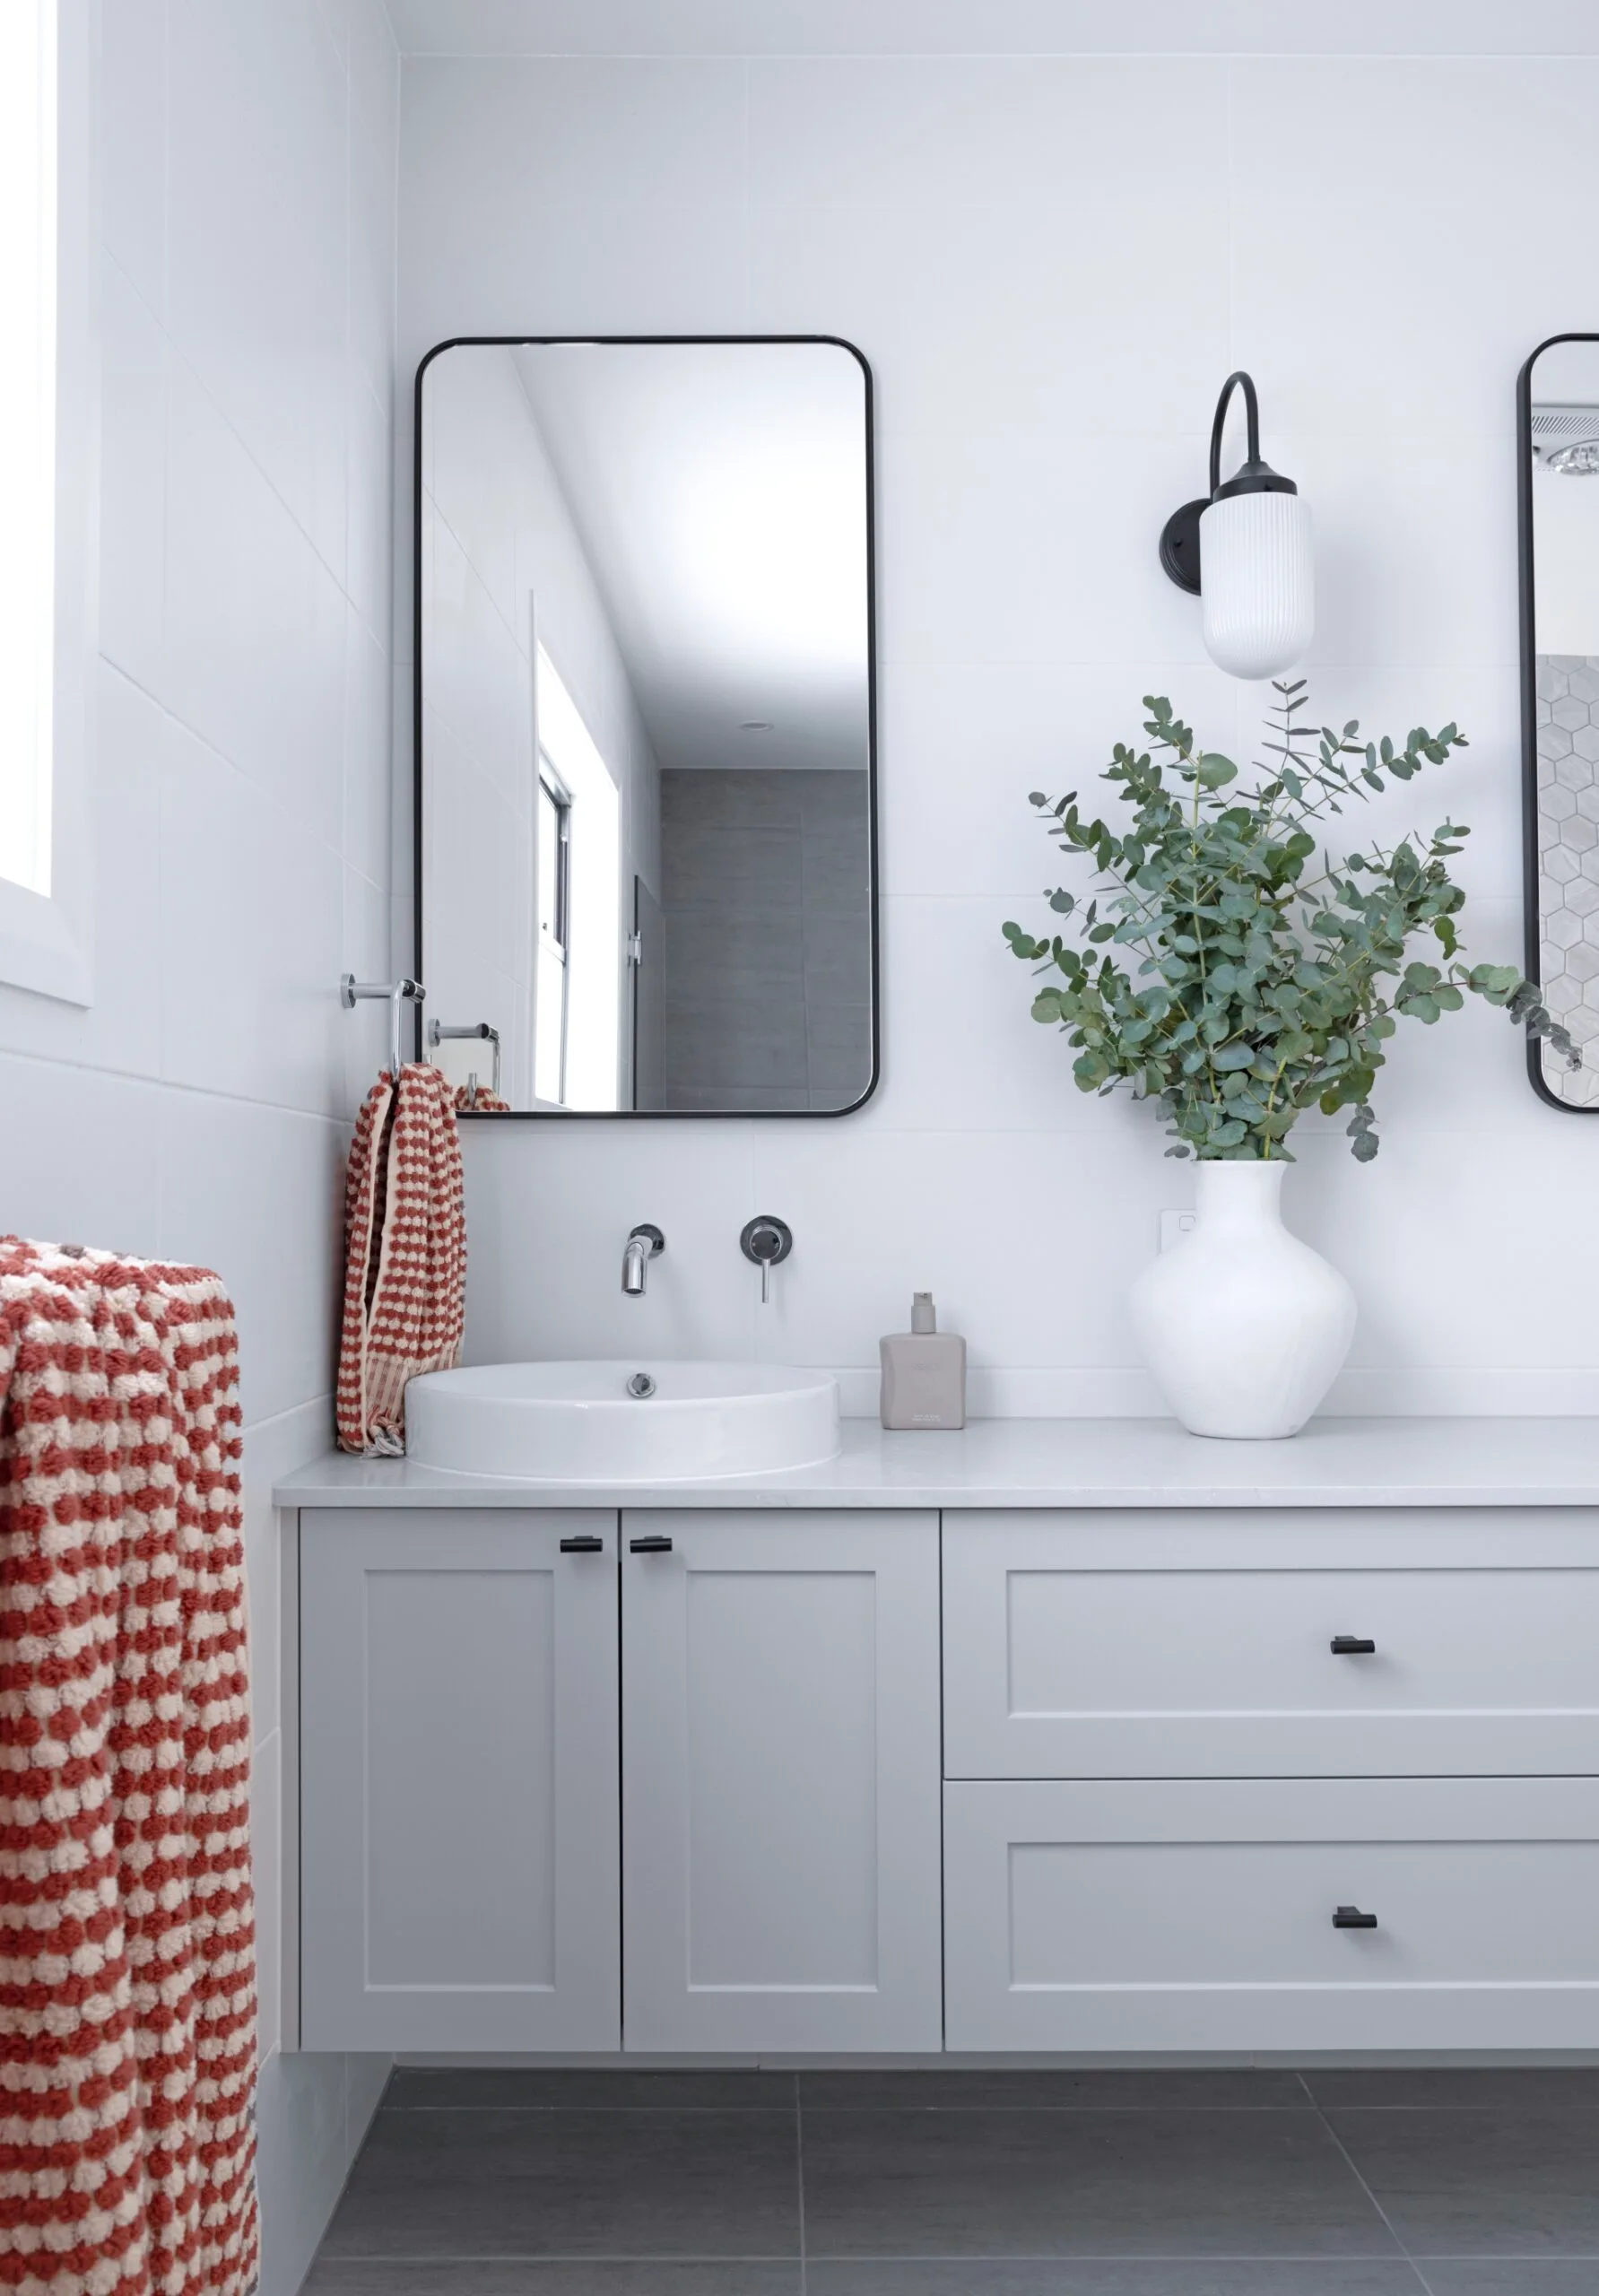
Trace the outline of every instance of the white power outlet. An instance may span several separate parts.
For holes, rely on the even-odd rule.
[[[1191,1209],[1167,1209],[1159,1213],[1159,1250],[1163,1253],[1183,1240],[1197,1225],[1197,1213]]]

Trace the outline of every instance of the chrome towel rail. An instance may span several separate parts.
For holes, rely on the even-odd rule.
[[[346,1010],[353,1010],[359,1001],[383,999],[390,1004],[391,1047],[390,1075],[396,1086],[403,1064],[401,1008],[408,1001],[420,1006],[426,994],[421,983],[409,978],[386,983],[361,983],[350,972],[341,976],[340,989],[341,1003]]]

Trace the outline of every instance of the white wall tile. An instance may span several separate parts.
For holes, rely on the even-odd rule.
[[[784,58],[752,62],[749,67],[750,186],[754,196],[795,202],[925,203],[945,208],[973,203],[1070,204],[1085,191],[1132,182],[1180,203],[1195,183],[1196,121],[1216,119],[1225,109],[1226,65],[1196,58],[987,57]],[[1137,161],[1130,166],[1129,133],[1135,136]]]
[[[160,1255],[159,1182],[161,1118],[163,1097],[154,1086],[60,1059],[27,1058],[0,1052],[0,1100],[13,1115],[0,1129],[0,1191],[4,1231],[47,1241],[84,1243],[136,1256]]]
[[[163,1255],[214,1267],[222,1274],[239,1312],[242,1405],[247,1427],[332,1390],[343,1164],[348,1131],[326,1119],[221,1099],[213,1093],[163,1093],[160,1099],[161,1189],[161,1246]]]
[[[100,88],[102,235],[106,248],[158,318],[164,316],[166,298],[165,228],[166,224],[167,0],[116,0],[100,13]]]
[[[163,748],[161,807],[161,880],[165,892],[159,920],[162,990],[162,1072],[172,1083],[332,1115],[343,1114],[343,1030],[349,1025],[337,996],[343,941],[343,865],[335,850],[319,842],[223,757],[169,721]],[[196,931],[195,906],[215,920],[209,931]]]
[[[1227,361],[1228,214],[1223,187],[1202,185],[1178,207],[1155,191],[1085,192],[1065,207],[1039,203],[948,206],[934,200],[755,204],[752,215],[749,325],[753,332],[813,332],[843,336],[869,350],[880,419],[886,430],[926,429],[1093,437],[1191,428]],[[1128,325],[1131,282],[1160,279],[1158,350],[1145,325]]]
[[[491,1361],[525,1353],[604,1357],[625,1353],[747,1357],[753,1353],[760,1276],[737,1248],[740,1229],[758,1211],[783,1208],[754,1202],[750,1127],[726,1120],[650,1127],[653,1152],[641,1159],[639,1131],[630,1125],[594,1123],[500,1126],[487,1121],[463,1127],[469,1241],[467,1358]],[[646,1296],[628,1299],[621,1292],[621,1252],[630,1227],[647,1221],[662,1228],[667,1250],[651,1267]],[[528,1186],[528,1149],[535,1152],[539,1182]]]
[[[1193,489],[1199,456],[1195,440],[1154,432],[1115,440],[1001,430],[969,434],[885,432],[879,444],[880,500],[884,509],[880,537],[879,643],[885,662],[922,664],[950,661],[1122,663],[1131,671],[1139,659],[1204,660],[1197,614],[1161,572],[1155,547],[1166,517]]]
[[[745,88],[743,65],[728,60],[590,59],[504,59],[486,73],[476,64],[441,59],[407,80],[403,130],[410,137],[412,106],[418,107],[420,135],[409,146],[405,199],[476,203],[497,196],[520,213],[566,203],[649,204],[665,195],[682,204],[737,200],[743,194],[745,149]]]
[[[1538,57],[1483,55],[1458,57],[1243,58],[1230,65],[1232,178],[1240,194],[1322,196],[1336,201],[1376,191],[1401,218],[1414,204],[1496,194],[1527,211],[1552,197],[1592,196],[1596,156],[1588,126],[1599,92],[1599,59],[1568,53]],[[1283,169],[1284,135],[1291,135],[1292,167]]]
[[[100,551],[100,649],[126,675],[152,693],[161,693],[165,683],[164,622],[168,424],[172,359],[169,342],[152,309],[120,267],[107,256],[101,263]]]
[[[175,715],[293,813],[304,831],[336,849],[341,831],[345,613],[339,589],[281,500],[203,389],[180,369],[171,392],[166,556],[167,665],[165,696]]]
[[[203,0],[169,0],[169,295],[172,330],[181,351],[335,573],[342,573],[344,531],[342,452],[347,279],[347,95],[344,74],[317,0],[281,0],[274,8],[218,9]]]
[[[392,828],[390,749],[393,672],[383,641],[351,606],[345,619],[343,851],[352,865],[378,884],[387,885],[390,877]]]

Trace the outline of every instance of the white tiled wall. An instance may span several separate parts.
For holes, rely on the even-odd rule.
[[[335,993],[341,968],[381,974],[388,965],[392,385],[398,57],[380,0],[105,0],[101,70],[103,430],[97,776],[96,1002],[87,1012],[0,988],[0,1229],[214,1264],[240,1310],[257,1735],[255,1820],[265,2050],[277,2045],[281,1783],[277,1531],[266,1498],[274,1476],[326,1442],[342,1159],[354,1103],[378,1057],[382,1016],[342,1014]],[[267,2296],[288,2296],[298,2285],[374,2102],[382,2061],[269,2055],[259,2100]]]
[[[1568,228],[1599,196],[1595,58],[709,57],[406,59],[404,76],[400,248],[401,370],[446,334],[818,330],[850,336],[873,362],[878,387],[885,1068],[876,1101],[842,1122],[475,1127],[468,1142],[474,1266],[469,1342],[478,1355],[686,1348],[836,1365],[857,1409],[873,1409],[875,1343],[926,1284],[970,1342],[978,1409],[1067,1413],[1151,1407],[1124,1310],[1127,1283],[1188,1185],[1145,1112],[1077,1094],[1063,1045],[1030,1022],[1028,980],[999,939],[1006,916],[1036,922],[1056,870],[1025,796],[1076,785],[1139,726],[1141,694],[1165,691],[1222,747],[1248,734],[1258,703],[1204,662],[1195,606],[1162,577],[1154,548],[1166,513],[1203,487],[1210,414],[1225,373],[1247,364],[1261,384],[1268,458],[1298,477],[1317,520],[1320,627],[1309,670],[1324,714],[1397,729],[1456,717],[1473,745],[1447,779],[1371,819],[1372,830],[1463,815],[1477,831],[1462,865],[1472,952],[1512,961],[1521,955],[1512,381],[1543,335],[1594,321]],[[1300,1126],[1289,1218],[1350,1274],[1363,1316],[1335,1409],[1534,1412],[1599,1408],[1599,1130],[1537,1103],[1509,1026],[1477,1010],[1429,1032],[1407,1027],[1377,1099],[1386,1142],[1374,1167],[1355,1167],[1334,1123]],[[735,1239],[753,1211],[787,1217],[796,1249],[765,1313]],[[620,1242],[639,1219],[658,1221],[671,1246],[643,1303],[619,1295]]]

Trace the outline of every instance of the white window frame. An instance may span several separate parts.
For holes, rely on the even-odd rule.
[[[99,194],[96,124],[99,0],[56,0],[56,380],[49,891],[47,895],[0,879],[0,982],[82,1006],[92,1002],[92,861],[90,794],[93,678],[98,647],[99,450]]]

